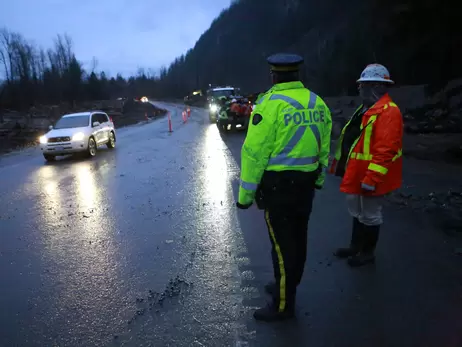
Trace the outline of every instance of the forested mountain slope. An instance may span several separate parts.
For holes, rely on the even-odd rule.
[[[322,95],[355,94],[355,80],[365,65],[372,62],[386,64],[398,85],[428,83],[438,88],[450,78],[462,76],[462,26],[457,24],[457,11],[444,1],[414,0],[407,1],[361,0],[241,0],[235,2],[217,18],[188,53],[179,58],[167,69],[162,71],[159,92],[169,96],[184,96],[194,89],[205,88],[209,84],[237,84],[247,91],[265,90],[269,85],[268,67],[265,59],[270,54],[283,51],[301,54],[306,59],[301,76],[308,86]]]

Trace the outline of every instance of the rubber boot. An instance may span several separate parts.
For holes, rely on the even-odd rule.
[[[353,256],[348,259],[348,264],[352,267],[359,267],[371,263],[375,263],[375,251],[379,236],[380,228],[380,224],[375,226],[364,226],[364,232],[365,242],[361,250],[357,255]]]
[[[339,258],[347,258],[355,255],[361,250],[361,245],[364,241],[364,225],[359,222],[358,218],[353,218],[352,234],[351,237],[350,246],[347,248],[338,248],[334,253],[335,256]]]

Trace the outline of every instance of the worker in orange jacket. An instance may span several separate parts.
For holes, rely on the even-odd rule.
[[[241,112],[241,106],[237,100],[238,99],[232,99],[231,104],[230,110],[235,113],[238,114]]]
[[[244,110],[243,112],[245,116],[250,117],[250,116],[252,112],[252,106],[251,102],[247,99],[244,99],[244,102],[242,106]]]
[[[230,110],[230,114],[232,118],[231,130],[235,130],[236,128],[238,115],[241,113],[241,107],[237,99],[235,98],[234,97],[231,101]]]
[[[384,66],[377,64],[371,64],[366,67],[357,81],[359,85],[359,92],[363,102],[343,129],[338,142],[334,158],[331,164],[330,173],[343,177],[340,190],[347,194],[347,202],[348,210],[353,219],[353,225],[350,246],[346,248],[338,248],[334,254],[340,258],[348,258],[348,265],[355,267],[375,262],[375,250],[379,236],[380,227],[383,222],[382,211],[383,200],[385,195],[399,188],[402,183],[402,150],[403,122],[402,115],[397,105],[393,102],[388,93],[389,86],[394,83],[390,78],[390,74]]]

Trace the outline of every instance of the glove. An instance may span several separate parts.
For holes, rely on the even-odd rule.
[[[236,207],[240,209],[248,209],[252,204],[252,203],[244,205],[239,203],[240,202],[236,202]]]
[[[375,191],[375,187],[370,185],[368,185],[364,183],[363,184],[362,182],[361,187],[364,191],[370,192]]]

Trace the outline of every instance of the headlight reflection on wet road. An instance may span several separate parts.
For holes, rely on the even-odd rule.
[[[56,173],[56,168],[51,166],[42,166],[36,172],[36,180],[38,183],[37,187],[42,198],[38,203],[38,213],[41,214],[40,219],[44,224],[54,224],[59,218],[58,213],[61,214],[61,209],[62,201],[61,192],[59,188],[59,176],[55,177]]]
[[[100,338],[102,332],[107,331],[109,325],[116,325],[120,318],[114,310],[120,289],[120,261],[117,241],[114,237],[116,233],[113,219],[105,207],[112,197],[106,196],[105,183],[109,179],[104,166],[100,172],[95,162],[81,162],[66,166],[57,165],[40,167],[36,172],[36,189],[41,191],[41,199],[37,203],[37,213],[41,214],[39,229],[43,241],[42,256],[45,265],[49,270],[44,280],[55,284],[50,301],[46,303],[48,312],[48,326],[60,327],[68,339],[74,329],[70,324],[79,321],[89,322],[86,326],[80,327],[79,334],[87,333],[87,341]]]
[[[217,127],[209,127],[206,131],[201,157],[206,158],[206,162],[204,176],[205,182],[205,190],[207,199],[211,202],[220,202],[225,201],[230,187],[228,181],[229,177],[228,168],[229,166],[227,157],[225,155],[226,146],[222,141],[216,128]]]
[[[44,189],[45,193],[49,196],[53,196],[57,194],[58,193],[57,190],[58,188],[56,182],[49,182],[45,184]]]
[[[199,147],[200,152],[199,156],[205,159],[205,166],[200,176],[198,191],[203,192],[201,200],[205,202],[206,208],[200,210],[196,216],[197,224],[200,228],[200,234],[202,241],[201,246],[207,249],[210,284],[215,289],[223,286],[228,279],[235,274],[235,266],[226,256],[229,250],[233,248],[240,232],[239,224],[234,206],[234,198],[231,183],[239,173],[236,163],[228,150],[216,127],[212,126],[207,128],[203,143]]]
[[[219,133],[216,126],[209,126],[204,130],[195,155],[200,160],[195,171],[196,178],[194,190],[194,198],[199,207],[195,209],[194,226],[196,233],[195,242],[198,255],[196,259],[192,273],[192,280],[199,289],[197,295],[192,298],[195,306],[207,305],[208,311],[196,312],[194,316],[201,321],[209,322],[214,320],[212,312],[218,310],[222,316],[222,324],[236,336],[242,331],[242,326],[237,318],[244,309],[242,302],[243,298],[240,286],[242,281],[240,271],[235,256],[246,252],[236,208],[232,184],[237,183],[239,176],[239,169],[226,143]]]
[[[57,183],[58,183],[54,178],[54,170],[52,167],[46,166],[42,166],[37,172],[37,178],[39,182],[40,186],[44,187],[44,189],[45,193],[52,196],[55,192],[57,187]]]
[[[95,183],[94,177],[90,170],[90,167],[86,166],[81,166],[76,168],[76,186],[78,192],[76,201],[79,205],[80,208],[91,208],[99,205],[101,201],[99,195],[98,188]]]

